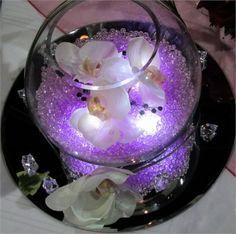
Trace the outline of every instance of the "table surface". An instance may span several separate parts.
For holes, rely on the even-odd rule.
[[[229,171],[225,169],[217,181],[203,198],[193,206],[176,217],[164,223],[145,230],[136,231],[135,233],[202,233],[236,233],[236,228],[235,224],[236,216],[236,179]],[[24,66],[28,51],[34,37],[44,17],[42,17],[26,0],[7,0],[2,3],[1,22],[2,55],[1,68],[1,110],[2,110],[4,102],[9,90],[18,74]],[[0,157],[1,165],[1,186],[0,227],[1,225],[0,233],[20,233],[24,234],[41,233],[71,233],[84,234],[89,232],[80,230],[65,225],[49,216],[36,207],[25,197],[22,194],[12,180],[4,162],[3,157]]]

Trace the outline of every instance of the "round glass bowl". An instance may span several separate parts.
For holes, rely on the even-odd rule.
[[[200,94],[201,80],[200,64],[197,51],[183,23],[162,2],[154,1],[94,1],[66,1],[56,8],[46,19],[37,34],[30,51],[27,61],[25,75],[25,83],[27,103],[35,123],[47,138],[60,149],[62,153],[93,164],[111,166],[126,166],[139,164],[154,159],[162,158],[164,153],[188,134],[198,102]]]

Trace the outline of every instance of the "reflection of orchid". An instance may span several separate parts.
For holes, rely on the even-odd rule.
[[[165,103],[165,95],[164,91],[161,86],[164,81],[164,78],[161,73],[159,69],[160,63],[159,53],[157,52],[151,63],[146,70],[144,74],[144,77],[140,78],[140,82],[137,84],[139,89],[140,94],[143,102],[148,104],[152,106],[163,106]],[[127,54],[128,59],[131,66],[133,70],[141,69],[148,61],[152,55],[154,51],[154,47],[142,37],[138,37],[131,40],[128,45]]]
[[[111,168],[104,168],[106,167],[97,169],[90,175],[84,176],[73,182],[56,190],[46,198],[46,203],[49,208],[58,211],[63,211],[65,221],[83,227],[94,229],[102,228],[104,225],[108,225],[116,222],[120,217],[130,217],[133,213],[135,209],[138,196],[132,192],[127,188],[125,188],[123,184],[132,173],[126,170]]]
[[[71,118],[71,123],[74,128],[79,130],[87,140],[88,140],[94,145],[100,148],[105,149],[109,147],[117,142],[126,143],[131,141],[138,137],[140,131],[135,125],[131,118],[127,116],[130,110],[130,103],[129,99],[128,94],[125,89],[121,88],[117,88],[112,90],[100,91],[92,91],[87,103],[87,108],[81,108],[74,111]]]

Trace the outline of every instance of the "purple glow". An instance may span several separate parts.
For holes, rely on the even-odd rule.
[[[184,125],[192,109],[194,101],[194,92],[189,72],[186,67],[185,59],[177,49],[165,41],[161,41],[159,50],[161,63],[161,72],[165,75],[166,79],[164,86],[167,102],[161,111],[158,107],[142,108],[143,104],[137,91],[133,89],[129,92],[130,100],[135,102],[131,109],[130,115],[135,118],[138,125],[141,129],[145,126],[145,132],[133,142],[125,144],[117,143],[106,150],[99,149],[83,138],[82,134],[71,127],[69,120],[74,110],[78,108],[82,108],[86,107],[86,103],[81,97],[87,98],[89,94],[78,88],[71,86],[62,78],[56,74],[51,67],[42,67],[42,81],[36,95],[38,103],[38,112],[41,124],[47,132],[50,137],[59,144],[64,151],[94,163],[109,163],[110,165],[127,164],[144,160],[153,156],[159,147],[160,148],[173,137],[175,136]],[[127,38],[123,36],[115,34],[116,41],[110,32],[109,39],[115,43],[119,51],[125,50],[127,46]],[[156,171],[158,169],[154,167],[150,170]],[[152,113],[152,109],[156,109],[156,113]],[[140,115],[140,111],[144,111],[144,115]],[[180,159],[183,153],[179,154]],[[92,167],[91,165],[83,164]],[[156,125],[150,125],[151,123]]]
[[[140,194],[145,195],[154,189],[159,192],[167,188],[172,182],[177,180],[181,177],[185,175],[188,169],[190,152],[194,141],[194,135],[193,135],[173,153],[170,156],[155,164],[139,171],[134,175],[129,177],[126,183],[133,190],[140,193]],[[87,175],[92,173],[98,166],[94,164],[84,162],[69,155],[61,153],[61,157],[66,168],[72,174],[74,178],[78,178],[83,175]],[[163,157],[174,150],[180,144],[180,140],[174,143],[163,155]]]

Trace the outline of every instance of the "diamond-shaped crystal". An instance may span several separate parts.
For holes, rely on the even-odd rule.
[[[24,88],[22,89],[17,91],[18,95],[23,101],[26,106],[26,100],[25,89]]]
[[[206,61],[207,53],[207,52],[203,50],[198,50],[200,62],[201,64],[202,71],[206,69],[206,65],[207,59]]]
[[[21,162],[23,167],[25,171],[30,176],[31,176],[35,175],[39,167],[34,158],[31,154],[27,154],[29,155],[23,155],[22,158]]]
[[[160,174],[162,175],[158,175],[155,177],[154,186],[155,190],[158,192],[162,191],[167,188],[167,187],[169,183],[169,178],[167,174]]]
[[[59,186],[56,180],[51,177],[47,176],[49,177],[44,178],[42,187],[43,187],[48,194],[49,194],[55,191]]]
[[[218,128],[218,125],[207,123],[200,126],[200,135],[202,139],[206,142],[210,142],[216,135],[216,132]]]

